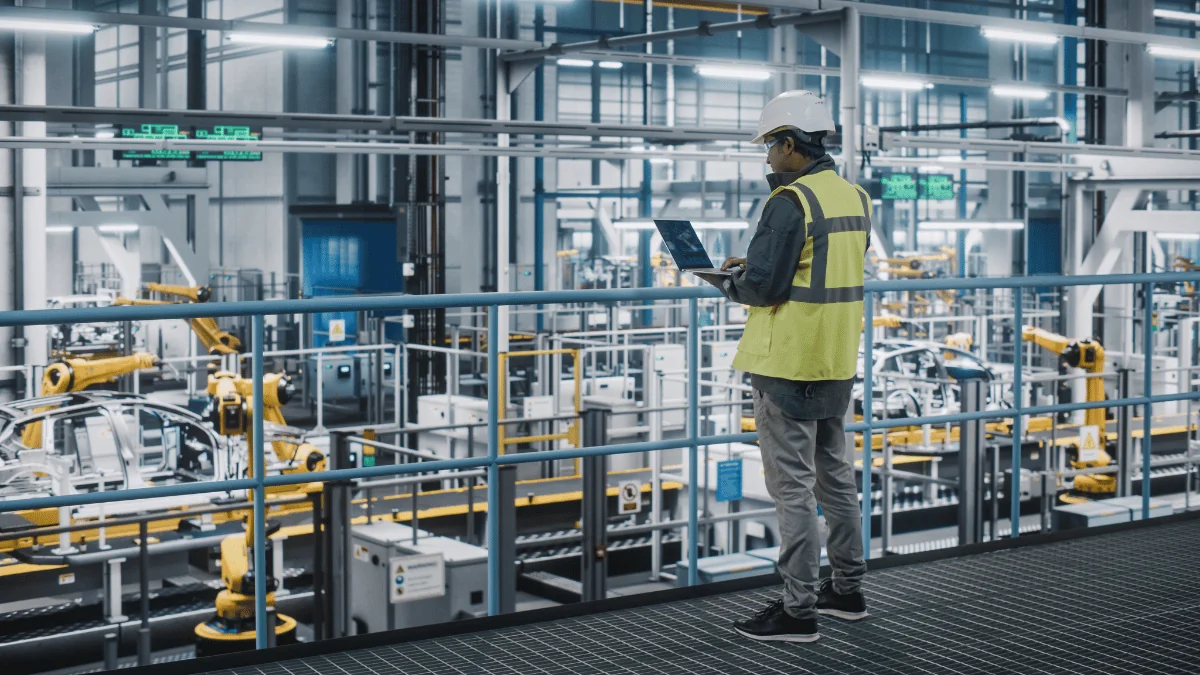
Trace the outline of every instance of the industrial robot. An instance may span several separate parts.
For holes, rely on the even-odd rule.
[[[248,519],[244,533],[227,537],[221,542],[220,557],[224,589],[217,595],[215,614],[193,629],[197,639],[197,656],[204,656],[253,649],[255,644],[255,573],[266,574],[266,607],[275,607],[275,593],[282,581],[266,570],[253,570],[253,522]],[[208,391],[212,398],[212,421],[219,435],[247,438],[248,476],[266,468],[255,466],[252,435],[253,381],[221,370],[209,377]],[[315,472],[325,470],[325,455],[308,443],[295,444],[275,440],[272,445],[277,460],[289,464],[284,473]],[[282,406],[287,402],[290,390],[286,376],[274,372],[263,377],[263,420],[283,424]],[[292,617],[277,613],[275,631],[277,644],[295,643],[296,621]],[[265,559],[271,559],[271,536],[278,527],[267,531]],[[320,491],[320,482],[299,486],[303,492]]]
[[[127,356],[99,359],[65,359],[47,366],[43,374],[40,395],[43,397],[82,391],[96,385],[115,382],[118,378],[157,365],[156,357],[148,353],[137,353]],[[22,431],[22,444],[29,449],[42,448],[42,421],[28,423]],[[39,407],[34,412],[44,412],[55,409],[57,405]]]
[[[210,354],[217,355],[228,355],[240,353],[242,345],[237,337],[220,329],[215,319],[209,317],[191,318],[190,323],[192,329]],[[207,287],[201,286],[193,287],[169,285],[156,283],[148,283],[143,287],[146,292],[182,299],[192,303],[206,303],[211,297],[211,290]],[[182,301],[175,300],[135,299],[119,297],[114,300],[114,305],[155,305],[182,304]]]
[[[1102,375],[1105,365],[1105,352],[1101,344],[1095,339],[1075,340],[1031,326],[1025,326],[1022,330],[1022,340],[1034,343],[1060,356],[1067,366],[1082,369],[1090,375],[1086,381],[1086,401],[1091,402],[1105,401],[1106,397]],[[1076,495],[1065,494],[1060,497],[1063,502],[1073,503],[1112,496],[1116,493],[1116,476],[1107,474],[1076,475],[1073,489]],[[1078,452],[1071,464],[1076,469],[1103,467],[1111,464],[1112,459],[1106,450],[1106,408],[1090,408],[1085,411],[1085,424],[1097,426],[1100,432],[1101,446],[1092,460],[1080,461]]]

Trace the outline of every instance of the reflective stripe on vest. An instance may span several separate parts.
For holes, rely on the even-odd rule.
[[[846,232],[864,232],[869,235],[871,227],[869,203],[865,192],[856,188],[863,207],[863,215],[825,218],[823,208],[812,189],[798,181],[786,186],[782,186],[777,190],[792,189],[803,195],[804,200],[807,204],[809,220],[807,236],[813,240],[813,252],[809,287],[793,286],[790,291],[789,301],[818,304],[854,302],[863,301],[864,293],[862,286],[826,288],[829,238],[830,234]]]

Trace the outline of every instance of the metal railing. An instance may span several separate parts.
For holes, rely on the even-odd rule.
[[[0,502],[0,512],[94,504],[249,489],[253,493],[254,569],[266,569],[265,488],[452,470],[486,470],[489,487],[498,485],[501,466],[596,456],[683,449],[689,452],[687,533],[688,585],[698,584],[698,449],[704,446],[755,441],[757,433],[699,436],[700,388],[699,299],[721,297],[714,289],[703,287],[656,288],[407,296],[325,297],[291,300],[0,312],[0,327],[100,322],[246,316],[252,319],[253,413],[253,476],[241,479],[153,486],[131,490],[18,499]],[[265,475],[262,399],[265,316],[350,311],[385,311],[472,307],[488,308],[488,363],[500,364],[499,308],[517,305],[641,302],[660,300],[687,300],[687,433],[685,438],[502,455],[500,451],[499,378],[488,376],[488,456],[328,470],[312,473]],[[1021,447],[1023,417],[1104,407],[1145,406],[1169,401],[1200,400],[1200,391],[1152,396],[1152,303],[1146,302],[1144,395],[1116,400],[1025,407],[1016,395],[1013,408],[913,418],[875,420],[870,413],[861,422],[845,425],[848,432],[862,431],[862,516],[864,552],[870,556],[873,430],[989,419],[1013,419],[1012,447]],[[874,294],[895,291],[1022,289],[1036,287],[1141,284],[1150,298],[1154,283],[1200,282],[1200,272],[1131,275],[869,281],[865,283],[864,326],[874,323]],[[488,563],[488,612],[498,614],[500,570],[498,528],[489,524],[487,533]],[[266,617],[266,574],[255,574],[256,616]],[[1150,476],[1151,414],[1144,415],[1143,476]],[[873,371],[864,367],[864,411],[872,411]],[[1019,523],[1020,481],[1013,480],[1011,519]],[[488,514],[500,512],[499,489],[488,489]],[[268,646],[266,621],[257,621],[257,648]],[[873,339],[863,340],[864,363],[873,363]],[[1143,482],[1143,517],[1149,514],[1149,480]],[[1014,327],[1022,323],[1022,302],[1014,303]],[[1014,370],[1014,392],[1022,391],[1021,367]],[[1020,452],[1013,452],[1013,476],[1020,475]],[[1023,342],[1014,342],[1015,363],[1022,362]]]

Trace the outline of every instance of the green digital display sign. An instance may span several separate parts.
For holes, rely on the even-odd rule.
[[[955,197],[954,181],[952,175],[936,174],[921,176],[920,181],[920,198],[930,200],[940,201],[953,200]]]
[[[882,176],[883,193],[881,198],[885,200],[910,200],[918,198],[918,189],[915,175],[909,174],[892,174]]]
[[[909,200],[924,199],[938,201],[951,200],[955,198],[955,192],[953,176],[946,174],[930,174],[917,176],[913,174],[902,173],[881,176],[882,192],[881,199],[888,200]]]
[[[165,140],[256,141],[261,140],[261,129],[254,129],[248,126],[222,125],[185,129],[173,124],[143,124],[136,127],[120,127],[118,137],[126,139]],[[165,149],[149,149],[145,150],[114,150],[114,159],[139,160],[187,160],[222,161],[262,161],[262,153],[258,151],[240,150],[230,150],[196,151]]]

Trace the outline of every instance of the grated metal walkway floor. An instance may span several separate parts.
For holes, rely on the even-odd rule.
[[[352,675],[480,673],[720,673],[1097,673],[1200,673],[1200,520],[1188,519],[1081,538],[881,569],[869,573],[865,586],[872,618],[854,624],[823,618],[821,641],[808,645],[754,642],[738,637],[729,627],[731,619],[752,613],[779,590],[774,586],[463,634],[216,671],[210,675]]]

